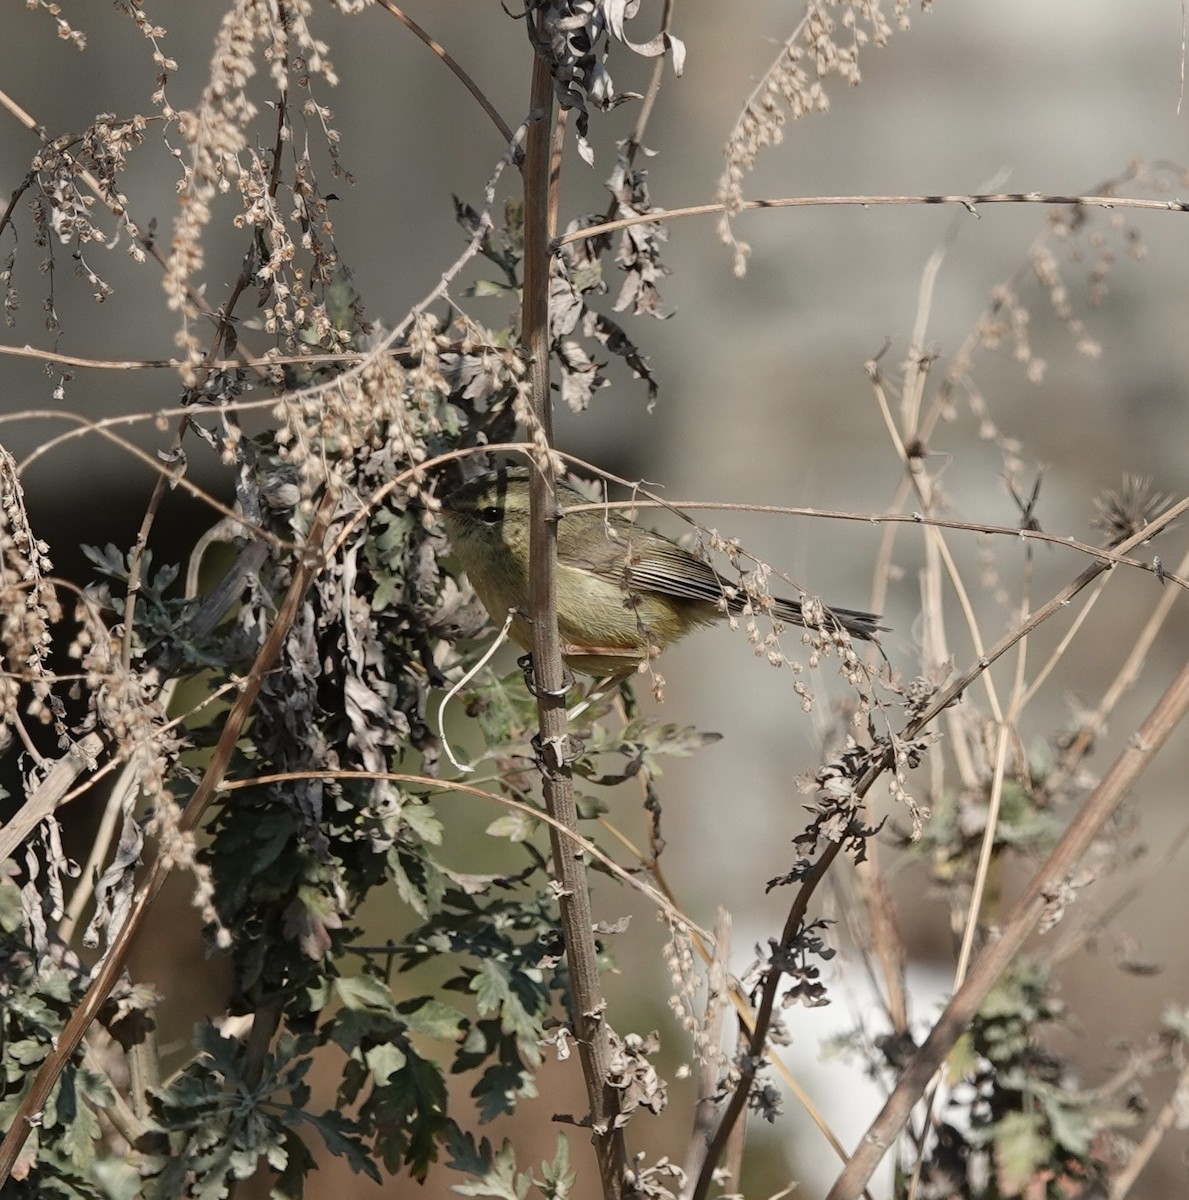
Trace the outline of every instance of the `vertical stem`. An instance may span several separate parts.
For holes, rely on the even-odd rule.
[[[557,622],[557,503],[553,463],[549,451],[552,440],[548,314],[550,145],[552,129],[552,84],[548,61],[535,54],[524,170],[525,228],[522,335],[528,351],[533,413],[530,438],[542,448],[531,476],[530,602],[533,636],[533,674],[537,686],[543,795],[548,813],[569,830],[578,831],[572,776],[566,753],[565,671]],[[612,1048],[599,975],[586,868],[582,852],[553,826],[549,827],[569,973],[571,1017],[587,1089],[593,1138],[605,1200],[620,1200],[627,1161],[622,1131],[616,1127],[619,1094],[607,1084]]]

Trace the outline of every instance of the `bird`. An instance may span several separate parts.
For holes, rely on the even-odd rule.
[[[701,559],[671,539],[639,525],[616,510],[562,512],[557,529],[557,616],[563,659],[570,670],[599,677],[624,678],[643,668],[651,659],[694,628],[726,619],[760,605]],[[531,651],[530,596],[530,467],[504,467],[491,471],[449,493],[441,502],[450,545],[492,620],[501,623],[511,614],[510,635],[521,647]],[[874,642],[884,629],[878,615],[845,608],[823,607],[820,625],[824,631],[841,630],[857,639]],[[772,619],[797,625],[807,625],[801,602],[772,596],[764,606]],[[559,481],[556,492],[560,507],[590,503],[577,490]]]

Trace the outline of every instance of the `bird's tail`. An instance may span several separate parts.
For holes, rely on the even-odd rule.
[[[844,608],[831,607],[821,604],[821,628],[828,629],[839,626],[855,639],[878,642],[877,634],[889,630],[886,626],[880,625],[880,615]],[[779,620],[803,626],[807,626],[802,604],[797,601],[773,597],[771,615]]]

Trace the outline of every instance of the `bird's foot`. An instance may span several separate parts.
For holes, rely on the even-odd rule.
[[[564,699],[574,685],[575,681],[572,672],[563,664],[563,674],[562,687],[555,689],[548,689],[542,688],[536,683],[535,679],[532,655],[527,653],[516,660],[523,673],[526,687],[530,694],[537,697],[545,697],[557,699]]]

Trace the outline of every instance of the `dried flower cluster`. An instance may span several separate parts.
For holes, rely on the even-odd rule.
[[[31,1141],[5,1195],[217,1194],[269,1166],[279,1195],[297,1195],[313,1161],[309,1135],[378,1183],[381,1166],[422,1182],[440,1158],[472,1179],[459,1190],[505,1197],[577,1195],[566,1138],[537,1171],[471,1130],[534,1096],[547,1053],[584,1060],[589,1018],[609,1034],[606,1070],[585,1082],[617,1096],[606,1122],[572,1116],[605,1145],[678,1096],[657,1070],[660,1035],[616,1034],[566,956],[586,933],[593,964],[605,965],[628,919],[562,924],[573,899],[557,868],[589,857],[626,882],[661,878],[662,764],[719,738],[639,713],[631,689],[592,691],[572,711],[544,764],[539,706],[519,670],[501,678],[487,664],[489,621],[453,565],[434,516],[440,496],[503,447],[565,464],[548,439],[515,311],[525,286],[523,214],[545,207],[496,202],[535,114],[526,114],[473,206],[455,202],[467,245],[431,293],[383,329],[369,324],[341,261],[319,173],[345,180],[333,115],[312,89],[337,82],[309,0],[226,0],[200,101],[178,112],[165,92],[178,67],[140,0],[115,2],[152,49],[154,118],[99,116],[82,135],[42,139],[28,181],[39,243],[69,249],[97,299],[112,294],[83,252],[124,242],[139,260],[156,253],[124,190],[130,154],[160,125],[182,171],[164,286],[179,319],[188,407],[133,550],[86,548],[101,581],[79,591],[64,657],[54,662],[61,585],[30,526],[14,461],[0,449],[0,731],[30,805],[21,861],[0,873],[0,1108]],[[1101,299],[1117,252],[1076,208],[1058,214],[1022,269],[997,288],[971,337],[935,376],[939,352],[911,345],[903,363],[900,430],[872,368],[920,526],[925,548],[920,619],[879,648],[893,659],[919,641],[921,673],[909,681],[859,648],[812,594],[780,607],[771,568],[713,529],[695,535],[732,564],[721,605],[757,655],[789,674],[794,708],[825,712],[807,676],[835,654],[846,695],[832,706],[835,745],[799,784],[808,801],[777,822],[786,849],[768,886],[790,897],[783,933],[762,937],[740,980],[729,977],[726,935],[710,938],[668,897],[661,901],[670,1011],[693,1051],[674,1079],[698,1075],[695,1128],[684,1163],[626,1152],[604,1192],[668,1200],[735,1183],[708,1148],[736,1140],[739,1113],[777,1120],[783,1099],[766,1061],[792,1040],[797,1008],[832,1002],[838,934],[813,908],[838,858],[855,863],[870,939],[854,939],[879,984],[887,1031],[864,1028],[851,1039],[873,1077],[909,1078],[927,1022],[905,999],[904,956],[872,839],[936,886],[969,950],[997,917],[984,902],[987,867],[1035,860],[1060,832],[1060,815],[1094,784],[1083,763],[1122,685],[1055,734],[1029,738],[1024,659],[1008,694],[942,532],[928,523],[950,503],[927,441],[963,389],[978,433],[1000,450],[1025,535],[1040,529],[1040,485],[1025,486],[1025,449],[999,426],[970,369],[977,351],[1007,346],[1035,382],[1045,372],[1026,299],[1029,274],[1080,353],[1096,353],[1063,259],[1086,265],[1090,301]],[[1046,971],[1021,957],[974,1020],[949,1069],[966,1081],[940,1100],[941,1124],[913,1131],[924,1196],[1033,1195],[1037,1186],[1098,1187],[1126,1156],[1104,1140],[1119,1114],[1036,1043],[1035,1026],[1061,1018]],[[561,399],[577,411],[592,405],[613,354],[657,397],[648,357],[609,313],[662,317],[665,232],[636,159],[641,129],[612,156],[609,211],[574,216],[571,232],[621,217],[646,221],[566,245],[549,263],[550,345]],[[189,871],[201,920],[233,979],[222,1018],[197,1029],[190,1059],[151,1090],[130,1085],[123,1052],[152,1061],[153,989],[126,981],[98,1008],[110,1052],[60,1046],[89,981],[77,946],[112,954],[114,934],[151,899],[143,865]],[[859,51],[908,23],[909,0],[816,0],[747,105],[731,139],[721,195],[729,217],[740,209],[744,175],[789,119],[826,108],[828,77],[859,83]],[[630,99],[609,77],[608,49],[682,61],[683,47],[667,30],[638,43],[627,32],[640,0],[525,0],[522,17],[583,157],[593,159],[595,114]],[[186,477],[194,436],[222,463],[235,504],[184,564],[187,546],[159,566],[161,495]],[[1099,836],[1077,871],[1043,881],[1044,927],[1060,937],[1092,901],[1090,883],[1130,860],[1134,828],[1124,815]],[[1097,502],[1099,528],[1113,545],[1169,523],[1168,500],[1132,478]],[[54,802],[104,794],[108,811],[85,870],[68,859]],[[224,204],[246,247],[240,279],[211,286],[203,246]],[[639,786],[649,849],[634,856],[603,801],[610,787]],[[988,540],[980,547],[982,581],[1012,631],[1029,618]],[[361,906],[378,892],[401,912],[399,938],[375,945],[363,935]],[[439,743],[447,728],[486,775],[444,779]],[[948,583],[960,596],[972,651],[952,651],[940,595]],[[575,784],[572,828],[547,808],[542,766]],[[1167,1020],[1150,1061],[1183,1070],[1184,1014]],[[56,1089],[35,1113],[20,1110],[32,1075],[60,1055]],[[314,1112],[307,1079],[314,1067],[342,1069],[332,1107]],[[502,806],[478,843],[455,823],[463,807]],[[33,0],[79,49],[84,43],[49,0]],[[243,396],[255,379],[272,389],[245,421]],[[802,662],[786,653],[786,624],[801,617]],[[753,768],[743,763],[727,804],[746,800]],[[10,319],[18,315],[10,254],[2,270]],[[564,830],[551,862],[542,849],[544,824]],[[334,0],[322,13],[358,14],[368,0]],[[733,1044],[724,1031],[733,1006],[742,1018]],[[889,535],[882,571],[898,571]],[[1069,940],[1096,932],[1094,913]],[[204,801],[201,838],[188,828]]]
[[[77,50],[82,51],[86,49],[86,35],[82,32],[73,28],[62,15],[61,6],[53,0],[25,0],[27,9],[38,8],[50,15],[54,20],[58,37],[72,44]]]
[[[783,141],[783,124],[814,112],[827,112],[829,103],[824,81],[833,74],[855,87],[861,80],[858,62],[860,50],[870,42],[883,47],[893,31],[881,0],[810,0],[800,22],[745,104],[724,149],[727,162],[715,198],[726,207],[718,225],[721,239],[733,249],[736,275],[744,274],[750,247],[734,237],[731,221],[743,205],[743,183],[762,151]],[[901,30],[909,28],[910,0],[893,0],[893,19]],[[922,11],[931,9],[931,0],[921,0]]]
[[[338,266],[326,203],[320,196],[307,150],[300,153],[289,185],[293,209],[284,209],[279,192],[281,161],[266,161],[249,147],[248,131],[259,111],[249,87],[258,70],[257,55],[263,60],[282,103],[278,107],[278,139],[283,145],[294,141],[286,100],[291,86],[308,89],[311,76],[333,86],[338,80],[324,45],[309,28],[310,0],[286,0],[284,21],[266,0],[236,0],[223,18],[217,37],[209,79],[197,108],[177,113],[177,124],[188,150],[178,153],[183,172],[178,189],[178,207],[164,281],[169,306],[181,316],[177,340],[187,362],[182,377],[191,388],[199,383],[203,352],[194,323],[202,311],[194,279],[203,267],[202,233],[213,218],[217,197],[237,187],[245,204],[235,223],[259,230],[265,257],[253,265],[252,280],[267,288],[272,298],[266,306],[265,325],[292,351],[308,330],[318,345],[342,347],[349,339],[328,314],[318,291],[333,279]],[[309,97],[302,112],[320,123],[331,146],[338,140],[326,109]],[[308,268],[296,263],[299,249],[310,257]],[[291,220],[303,230],[298,241],[290,233]]]
[[[38,722],[55,726],[61,750],[69,749],[71,742],[65,723],[65,709],[54,691],[54,678],[51,663],[54,624],[62,619],[62,610],[50,575],[52,570],[48,545],[34,535],[27,515],[21,486],[12,456],[0,446],[0,649],[3,655],[3,673],[0,677],[0,739],[6,747],[12,742],[14,730],[20,730],[22,694],[27,687],[27,713]]]
[[[1107,491],[1093,501],[1097,513],[1093,524],[1105,535],[1107,545],[1112,548],[1140,533],[1170,505],[1172,497],[1154,490],[1151,477],[1125,474],[1121,487]]]

